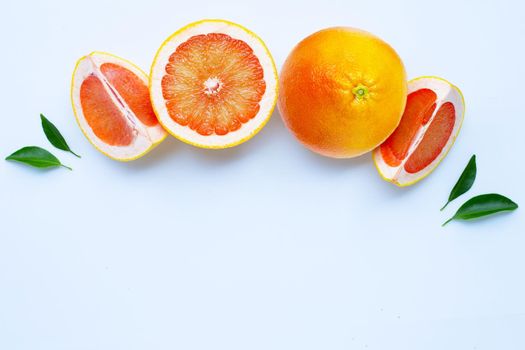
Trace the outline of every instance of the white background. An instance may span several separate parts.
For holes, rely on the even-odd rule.
[[[473,223],[454,222],[442,229],[440,225],[467,197],[486,192],[500,192],[525,205],[523,152],[524,148],[523,82],[525,78],[524,7],[517,1],[178,1],[9,1],[2,5],[0,28],[2,80],[0,86],[1,106],[0,151],[2,158],[24,145],[44,145],[75,170],[37,170],[0,160],[0,349],[223,349],[228,350],[287,349],[525,349],[525,237],[523,209]],[[326,26],[347,25],[369,30],[392,44],[404,60],[409,77],[439,75],[462,87],[468,107],[465,122],[457,142],[446,159],[431,176],[411,188],[399,189],[379,178],[368,155],[352,160],[334,160],[317,156],[302,148],[285,129],[277,111],[265,129],[253,139],[237,148],[219,151],[197,149],[170,138],[144,158],[124,165],[103,157],[85,140],[74,120],[69,99],[70,76],[77,58],[93,50],[103,50],[128,58],[147,70],[157,49],[165,38],[183,25],[202,18],[224,18],[243,24],[266,40],[279,68],[292,47],[303,37]],[[478,178],[472,190],[442,213],[439,209],[472,153],[478,155]],[[39,113],[44,112],[63,132],[73,149],[84,156],[79,160],[50,146],[40,128]]]

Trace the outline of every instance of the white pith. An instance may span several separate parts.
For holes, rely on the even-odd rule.
[[[419,129],[412,143],[409,148],[408,154],[399,166],[393,167],[387,164],[383,158],[379,147],[374,152],[374,159],[381,174],[384,178],[400,186],[411,184],[419,180],[434,170],[439,163],[446,155],[456,139],[464,117],[464,102],[461,94],[457,88],[443,79],[431,77],[423,77],[409,82],[408,87],[408,94],[421,89],[428,88],[435,92],[437,96],[436,103],[436,107],[431,117],[427,123]],[[428,165],[417,173],[408,173],[403,167],[422,140],[428,128],[431,124],[437,112],[446,101],[452,103],[455,110],[455,123],[450,137],[438,156]]]
[[[157,54],[151,71],[150,84],[150,90],[153,106],[162,125],[176,137],[191,144],[202,147],[213,148],[229,147],[249,138],[259,131],[269,117],[275,105],[277,90],[277,72],[272,59],[266,48],[256,36],[243,28],[230,22],[215,20],[201,22],[188,26],[166,41]],[[209,33],[221,33],[243,41],[249,45],[258,59],[263,70],[266,86],[266,90],[259,103],[260,108],[256,116],[242,125],[240,129],[224,135],[213,134],[208,136],[201,135],[187,126],[183,126],[177,123],[170,117],[162,91],[162,78],[166,73],[165,68],[169,61],[171,54],[175,52],[178,46],[194,36]],[[206,82],[211,85],[214,77],[210,77]],[[203,89],[208,88],[204,84]]]
[[[166,132],[160,124],[151,127],[143,124],[134,114],[117,91],[114,89],[100,70],[101,65],[105,63],[113,63],[123,67],[129,70],[135,74],[148,86],[148,78],[146,74],[130,63],[115,56],[98,52],[94,52],[84,57],[78,62],[73,79],[72,86],[72,100],[79,125],[86,136],[94,145],[97,148],[109,156],[116,159],[123,160],[133,159],[146,152],[153,146],[163,140],[166,136]],[[80,98],[80,91],[83,81],[90,75],[96,76],[101,82],[109,96],[125,117],[126,122],[132,129],[134,134],[134,138],[131,144],[124,146],[115,146],[109,145],[97,137],[90,126],[87,122],[84,115]]]

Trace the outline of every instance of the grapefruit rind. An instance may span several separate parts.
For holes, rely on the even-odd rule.
[[[280,93],[278,107],[284,123],[296,139],[309,150],[326,157],[345,159],[357,157],[372,151],[389,137],[399,123],[406,103],[407,81],[404,65],[398,53],[387,43],[370,32],[350,27],[331,27],[319,31],[310,35],[299,42],[290,53],[282,67],[280,75]]]
[[[189,24],[175,32],[165,40],[157,52],[151,67],[149,82],[150,93],[152,105],[161,125],[174,137],[186,143],[197,147],[211,149],[222,149],[236,146],[254,137],[268,122],[276,106],[278,94],[278,72],[273,57],[263,41],[253,32],[235,23],[220,19],[206,19]],[[266,90],[260,102],[260,109],[255,117],[243,125],[240,129],[225,135],[201,135],[188,127],[176,123],[169,115],[162,92],[161,82],[171,54],[176,50],[178,46],[194,36],[209,33],[222,33],[245,42],[251,47],[263,68],[266,85]]]
[[[380,147],[376,148],[373,153],[374,164],[379,174],[383,180],[390,182],[399,187],[406,187],[414,184],[422,180],[435,170],[435,169],[446,156],[452,147],[459,133],[464,119],[465,109],[465,102],[464,97],[460,89],[446,80],[442,78],[434,76],[422,76],[411,80],[408,83],[408,94],[421,89],[428,88],[437,94],[436,107],[434,112],[432,118],[439,109],[442,104],[446,102],[451,102],[454,106],[456,113],[456,118],[452,132],[450,137],[438,156],[429,164],[423,169],[415,173],[409,173],[404,169],[404,165],[409,157],[408,155],[399,166],[392,167],[385,162],[381,154]],[[409,156],[415,148],[432,122],[431,118],[419,131],[410,147]]]
[[[167,137],[167,133],[160,124],[150,127],[144,125],[134,117],[129,109],[121,111],[126,114],[129,120],[135,120],[132,127],[138,129],[138,134],[133,143],[127,146],[112,146],[99,139],[95,134],[87,122],[84,116],[80,99],[80,88],[85,78],[93,73],[102,81],[106,81],[99,69],[101,64],[106,63],[113,63],[122,66],[137,75],[147,86],[149,82],[147,74],[137,66],[131,62],[115,55],[109,53],[98,51],[94,51],[87,55],[80,58],[77,62],[72,76],[71,89],[71,100],[76,121],[84,135],[88,140],[99,152],[112,159],[125,162],[134,160],[140,158],[158,145]],[[118,106],[119,103],[114,95],[119,93],[114,90],[110,90],[106,82],[104,85],[108,93]]]

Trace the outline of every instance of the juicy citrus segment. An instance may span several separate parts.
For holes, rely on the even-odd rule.
[[[93,75],[89,75],[83,82],[80,89],[80,99],[84,117],[96,136],[109,145],[116,146],[128,146],[133,140],[134,136],[131,128],[127,121],[125,116],[109,95],[100,79]]]
[[[240,144],[255,135],[264,125],[269,118],[274,108],[277,95],[277,73],[271,56],[261,40],[254,34],[239,25],[221,20],[205,20],[187,25],[167,39],[157,53],[150,73],[150,91],[152,103],[160,122],[174,136],[193,145],[206,148],[224,148]]]
[[[464,115],[464,102],[463,97],[459,89],[441,78],[429,77],[421,77],[409,82],[408,89],[407,104],[400,123],[398,127],[384,143],[374,151],[374,160],[377,168],[383,178],[399,186],[405,186],[415,183],[431,173],[448,152],[454,141],[460,129]]]
[[[166,69],[166,74],[162,79],[162,91],[170,117],[180,125],[189,127],[204,136],[213,134],[222,135],[238,130],[242,125],[255,117],[260,108],[259,104],[266,88],[263,69],[259,61],[248,44],[242,40],[234,39],[229,35],[217,33],[195,35],[179,46],[169,59]],[[223,52],[228,52],[227,57]]]
[[[90,142],[102,153],[114,159],[125,161],[135,159],[146,153],[165,138],[166,134],[156,118],[151,105],[147,83],[149,78],[138,68],[129,62],[120,58],[106,53],[95,52],[81,58],[78,62],[73,75],[71,93],[73,109],[78,123],[81,129]]]
[[[407,98],[407,103],[400,123],[397,128],[393,133],[380,147],[381,151],[386,163],[392,166],[398,166],[407,155],[409,148],[421,127],[427,123],[435,109],[436,94],[431,89],[422,89],[409,94]]]
[[[405,170],[410,173],[416,173],[424,168],[437,158],[446,144],[452,132],[455,121],[455,110],[453,104],[449,102],[445,102],[439,109],[429,127],[422,138],[421,142],[410,156],[404,166]]]
[[[108,81],[110,85],[114,88],[123,99],[126,104],[140,121],[147,126],[154,126],[158,125],[158,120],[155,115],[151,105],[148,87],[141,78],[128,69],[114,63],[104,63],[99,67],[102,73]]]

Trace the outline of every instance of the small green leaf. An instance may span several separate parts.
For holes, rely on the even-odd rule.
[[[57,148],[71,153],[80,159],[80,156],[71,150],[64,138],[54,124],[47,119],[43,114],[40,114],[42,125],[43,130],[47,138],[53,146]]]
[[[458,210],[453,217],[446,221],[442,226],[444,226],[452,220],[469,220],[482,217],[503,211],[511,211],[517,209],[518,205],[508,198],[499,194],[483,194],[472,198],[465,202]]]
[[[472,186],[476,178],[477,169],[476,164],[476,156],[472,155],[467,165],[462,173],[459,178],[457,182],[451,191],[447,202],[441,209],[441,211],[452,201],[468,191]]]
[[[42,148],[34,146],[27,146],[29,147],[24,147],[18,150],[9,156],[4,159],[11,160],[23,163],[34,167],[41,168],[57,167],[61,166],[71,170],[73,170],[69,167],[64,165],[52,154],[46,150]]]

